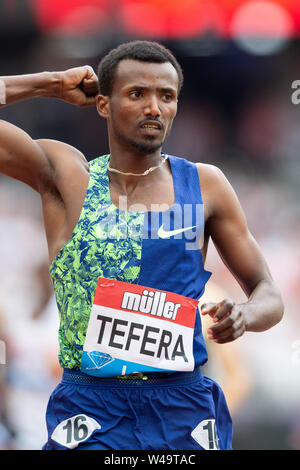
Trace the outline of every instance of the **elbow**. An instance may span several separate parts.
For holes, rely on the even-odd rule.
[[[278,324],[282,319],[283,317],[285,308],[283,298],[280,291],[279,291],[278,287],[273,284],[273,290],[272,297],[274,302],[273,311],[273,317],[274,325]]]

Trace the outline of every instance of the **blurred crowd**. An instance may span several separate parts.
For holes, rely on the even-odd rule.
[[[299,207],[300,157],[300,106],[293,105],[290,98],[292,81],[300,77],[300,71],[296,58],[300,47],[296,40],[288,49],[273,57],[255,59],[231,48],[227,56],[203,57],[180,57],[185,75],[185,86],[179,101],[179,111],[171,134],[164,150],[171,154],[219,166],[234,187],[247,217],[249,227],[262,249],[285,301],[285,315],[281,323],[263,334],[248,333],[229,346],[208,344],[209,360],[205,372],[224,385],[234,422],[234,448],[239,449],[300,449],[300,322],[298,314],[300,299],[300,211]],[[0,364],[0,449],[40,449],[46,439],[45,414],[48,398],[60,378],[61,372],[57,362],[58,343],[57,339],[58,317],[56,304],[48,272],[48,255],[39,196],[23,184],[0,175],[0,338],[6,345],[6,364]],[[21,127],[34,138],[52,138],[64,141],[80,149],[89,160],[108,152],[106,126],[94,109],[78,109],[57,100],[42,99],[28,101],[2,109],[0,117]],[[81,59],[71,59],[54,53],[53,48],[42,43],[17,63],[12,58],[1,66],[1,75],[60,69],[86,63]],[[214,302],[225,295],[240,303],[246,300],[239,286],[220,259],[214,247],[210,243],[206,268],[213,272],[205,296]],[[87,61],[96,68],[97,59]]]

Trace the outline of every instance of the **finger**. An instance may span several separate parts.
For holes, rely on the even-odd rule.
[[[96,97],[94,96],[86,96],[86,98],[85,102],[81,104],[81,107],[87,107],[92,106],[96,104]]]
[[[219,335],[225,330],[232,328],[233,324],[233,320],[230,318],[226,318],[225,320],[219,323],[215,324],[208,329],[207,332],[209,336],[210,337],[215,338]]]
[[[98,78],[96,74],[95,73],[92,68],[88,69],[85,69],[85,75],[83,76],[83,80],[85,80],[89,82],[98,82]]]
[[[99,92],[98,87],[98,83],[96,83],[93,81],[91,81],[84,79],[82,83],[81,88],[87,96],[96,96]]]
[[[90,65],[85,65],[84,68],[86,72],[86,78],[90,78],[88,79],[94,78],[92,79],[97,79],[97,75],[95,73],[93,69]]]
[[[217,309],[219,304],[217,303],[206,303],[202,305],[201,306],[201,313],[202,315],[206,315],[208,314],[212,316],[216,313]]]
[[[233,323],[231,324],[227,322],[227,318],[224,322],[223,328],[218,330],[219,331],[213,331],[213,327],[209,329],[208,334],[208,338],[216,342],[220,342],[221,341],[226,340],[231,337],[235,338],[237,333],[241,332],[240,331],[244,332],[245,330],[245,326],[242,315]]]
[[[210,330],[212,334],[216,334],[232,326],[241,316],[242,318],[242,313],[237,309],[232,309],[228,314],[224,315],[222,319],[214,323],[210,328]]]
[[[235,340],[243,335],[245,331],[245,329],[244,325],[241,325],[238,329],[233,331],[229,331],[229,330],[225,332],[224,333],[221,338],[212,339],[212,341],[218,344],[222,344],[234,341]]]
[[[225,316],[220,320],[210,327],[209,332],[209,334],[214,335],[212,336],[216,337],[229,328],[235,328],[236,324],[239,327],[241,320],[243,323],[244,319],[242,312],[238,309],[236,308],[237,309],[233,309],[229,315]]]
[[[226,317],[230,314],[235,304],[235,303],[233,300],[229,299],[224,299],[221,303],[220,301],[219,307],[216,312],[213,319],[215,323]]]
[[[241,328],[242,328],[243,325],[241,321],[229,326],[228,327],[221,330],[217,332],[212,332],[208,333],[208,335],[209,339],[216,340],[221,340],[232,335]]]
[[[89,78],[85,77],[82,82],[82,84],[86,86],[87,87],[94,87],[98,84],[98,80],[96,78],[92,77]]]
[[[92,67],[88,65],[85,66],[80,69],[83,71],[84,75],[80,84],[81,88],[86,92],[89,92],[89,94],[96,94],[98,91],[98,78],[94,71]]]

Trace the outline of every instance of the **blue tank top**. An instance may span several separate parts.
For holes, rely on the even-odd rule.
[[[175,198],[174,204],[166,211],[133,211],[116,207],[111,201],[107,166],[109,154],[90,161],[90,177],[84,204],[77,224],[70,239],[61,249],[50,266],[50,274],[53,282],[60,317],[59,340],[60,346],[59,359],[62,367],[72,369],[81,369],[83,349],[91,312],[99,278],[111,279],[170,292],[197,300],[201,297],[211,273],[204,269],[201,248],[204,235],[204,210],[198,173],[196,165],[182,158],[169,155],[170,165],[173,179]],[[196,316],[193,339],[193,352],[196,368],[207,361],[207,353],[202,333],[200,313],[198,309]]]

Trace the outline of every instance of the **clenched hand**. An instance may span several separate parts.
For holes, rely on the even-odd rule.
[[[246,330],[247,324],[245,316],[243,312],[243,305],[238,305],[230,299],[226,299],[218,303],[213,303],[203,304],[201,307],[201,315],[210,315],[214,323],[207,331],[209,339],[217,343],[227,343],[233,341],[244,334]]]
[[[98,87],[98,78],[91,66],[84,66],[72,68],[62,72],[58,72],[58,76],[60,80],[60,89],[58,98],[59,98],[71,104],[84,107],[95,105],[96,101],[95,98],[99,92]]]

